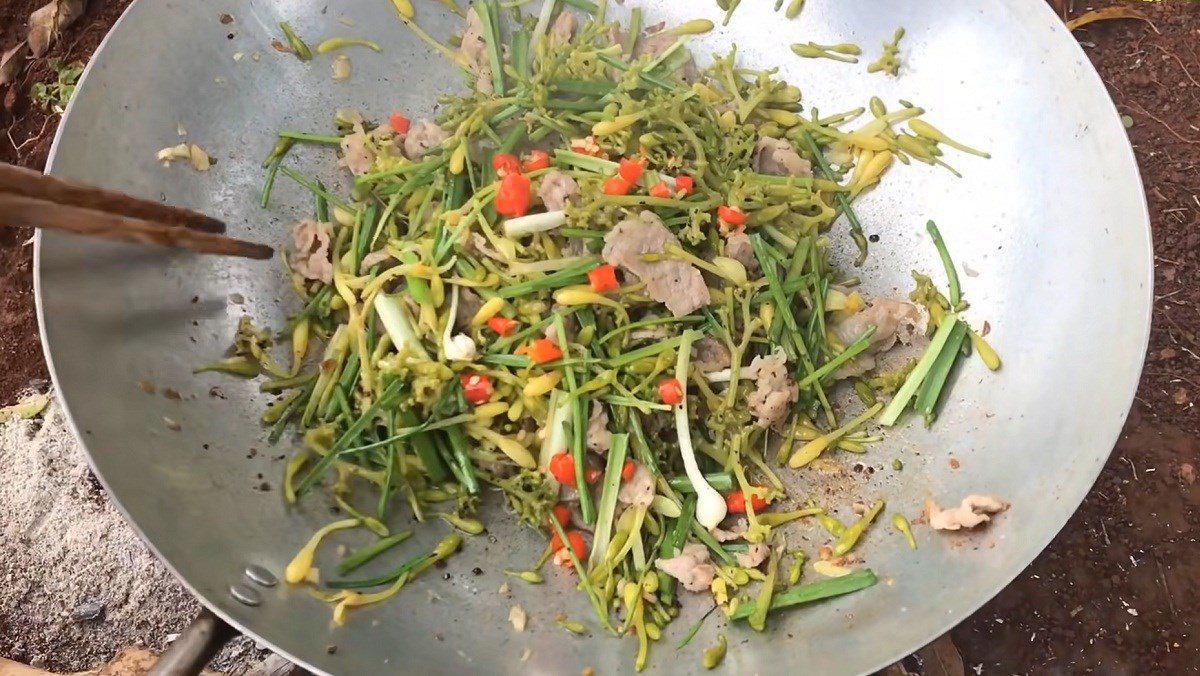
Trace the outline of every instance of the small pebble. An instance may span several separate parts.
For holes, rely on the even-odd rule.
[[[76,622],[81,622],[102,620],[106,609],[105,603],[92,599],[88,599],[78,604],[71,612],[71,619]]]

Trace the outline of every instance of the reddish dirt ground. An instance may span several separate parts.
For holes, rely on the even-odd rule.
[[[1152,339],[1137,400],[1120,441],[1093,491],[1056,540],[1015,582],[951,634],[966,666],[988,673],[1181,673],[1197,671],[1200,653],[1196,622],[1200,612],[1200,565],[1194,557],[1200,495],[1195,473],[1200,460],[1200,418],[1192,408],[1200,393],[1200,196],[1200,179],[1195,178],[1200,158],[1200,59],[1200,4],[1185,1],[1084,3],[1071,0],[1049,0],[1064,19],[1107,5],[1137,6],[1154,24],[1130,20],[1101,22],[1075,31],[1122,112],[1134,121],[1129,133],[1140,165],[1152,217],[1157,267]],[[29,232],[0,230],[0,331],[0,403],[10,403],[19,392],[45,378],[32,301]],[[25,96],[16,96],[15,105],[0,112],[0,160],[43,168],[56,119],[29,105]],[[62,37],[49,56],[70,60],[88,57],[128,0],[92,0],[86,15]],[[0,48],[12,45],[38,0],[0,0]],[[49,80],[51,72],[44,59],[29,66],[17,93],[27,92],[32,82]],[[926,664],[924,673],[946,673],[945,669]]]

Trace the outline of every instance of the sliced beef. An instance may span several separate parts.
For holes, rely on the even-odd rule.
[[[579,194],[579,187],[576,181],[568,174],[557,170],[551,170],[544,175],[541,180],[538,193],[547,211],[556,211],[563,210],[571,199]]]
[[[646,283],[647,294],[653,299],[666,305],[675,317],[682,317],[710,303],[710,293],[699,270],[687,262],[675,260],[646,261],[641,258],[646,254],[661,254],[670,246],[679,246],[679,241],[663,224],[660,218],[651,211],[643,211],[639,215],[620,222],[606,236],[602,254],[605,261],[629,271]]]
[[[611,446],[612,433],[608,430],[609,417],[605,408],[599,401],[593,401],[590,415],[586,432],[586,442],[588,450],[595,453],[607,454]]]
[[[747,401],[751,411],[757,418],[757,424],[764,428],[777,426],[785,421],[792,404],[798,400],[798,387],[787,371],[785,355],[777,352],[767,356],[756,356],[747,369],[755,374],[756,388],[749,396]]]
[[[940,509],[932,499],[926,501],[926,509],[930,526],[936,530],[951,530],[970,529],[990,521],[990,515],[1002,512],[1010,506],[1007,502],[994,496],[978,495],[972,494],[963,499],[959,506],[947,509]]]
[[[436,124],[427,120],[420,120],[413,125],[404,140],[404,156],[415,161],[432,149],[440,145],[449,137],[448,133]]]
[[[710,561],[709,551],[705,545],[697,543],[689,543],[684,546],[679,556],[668,558],[659,558],[654,562],[657,568],[678,580],[687,590],[695,592],[707,590],[711,585],[716,572]]]
[[[698,340],[693,347],[692,359],[695,366],[701,373],[710,373],[731,367],[731,356],[726,344],[722,341],[708,335]]]
[[[550,26],[549,33],[550,37],[562,45],[570,41],[574,35],[577,25],[577,20],[574,14],[568,11],[562,11]]]
[[[356,176],[368,173],[372,171],[377,153],[367,133],[363,132],[361,127],[357,126],[355,131],[343,137],[340,143],[341,153],[339,165],[348,169]]]
[[[333,267],[330,254],[331,238],[331,229],[329,225],[306,219],[293,225],[292,231],[293,245],[292,268],[305,279],[317,280],[331,284],[333,276]]]
[[[885,298],[876,298],[869,301],[864,309],[832,324],[832,329],[843,345],[850,345],[871,326],[877,327],[866,349],[838,371],[838,378],[857,376],[876,367],[875,355],[887,351],[899,343],[907,345],[924,332],[925,319],[921,309],[913,303]]]
[[[466,19],[467,24],[462,37],[460,52],[465,59],[469,68],[475,77],[476,87],[480,93],[493,94],[492,71],[481,19],[473,7],[467,11]]]
[[[761,563],[767,559],[770,554],[770,547],[763,543],[751,543],[745,553],[736,553],[735,558],[739,566],[749,569],[758,567]]]
[[[655,480],[653,474],[642,463],[635,463],[633,476],[628,480],[622,482],[617,497],[619,503],[646,507],[652,503],[655,493]]]
[[[767,136],[762,136],[757,143],[754,164],[755,171],[765,174],[799,177],[804,176],[812,176],[811,163],[801,157],[789,141]]]
[[[743,231],[734,231],[726,237],[725,256],[732,259],[736,260],[743,265],[748,273],[755,274],[759,271],[759,263],[748,235]]]

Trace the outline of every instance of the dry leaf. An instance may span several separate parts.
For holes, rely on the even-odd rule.
[[[52,1],[30,14],[29,23],[28,44],[34,57],[38,58],[44,55],[50,48],[60,32],[74,23],[83,13],[86,7],[86,0],[50,0]]]
[[[1147,22],[1157,34],[1158,30],[1150,20],[1140,11],[1131,7],[1123,6],[1112,6],[1101,9],[1089,11],[1077,17],[1066,22],[1066,27],[1072,31],[1080,27],[1099,21],[1119,19],[1137,19]]]
[[[17,77],[27,60],[29,49],[28,42],[21,42],[0,56],[0,87],[10,84],[15,81]]]

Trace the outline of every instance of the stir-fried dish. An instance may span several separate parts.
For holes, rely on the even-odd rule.
[[[852,204],[897,161],[944,165],[944,147],[981,154],[946,137],[910,102],[889,110],[879,98],[860,109],[822,116],[773,71],[742,66],[735,49],[700,68],[688,48],[688,35],[713,29],[711,21],[645,27],[638,8],[624,26],[607,18],[603,3],[546,1],[536,16],[481,0],[465,12],[462,36],[442,44],[416,24],[409,3],[395,0],[401,21],[463,70],[470,90],[443,99],[436,120],[412,120],[399,110],[383,121],[339,110],[333,134],[284,131],[266,163],[265,206],[278,171],[312,190],[316,213],[292,226],[289,274],[303,305],[286,327],[291,363],[272,356],[273,336],[244,317],[231,355],[202,369],[264,378],[261,388],[278,396],[263,416],[273,442],[295,428],[304,441],[286,467],[285,496],[290,504],[326,487],[343,517],[318,531],[285,570],[288,583],[308,585],[333,606],[335,622],[354,622],[352,609],[385,601],[493,520],[515,518],[544,533],[548,543],[513,579],[539,584],[551,565],[569,569],[596,616],[562,621],[572,631],[581,619],[638,643],[637,669],[687,596],[706,595],[730,618],[760,630],[786,608],[863,589],[877,580],[854,553],[885,509],[883,498],[860,508],[858,520],[845,524],[805,495],[788,494],[823,456],[862,453],[908,410],[933,423],[955,361],[974,351],[994,370],[1000,359],[959,314],[966,308],[952,263],[934,223],[927,225],[948,276],[948,294],[920,273],[910,299],[869,297],[858,291],[853,270],[829,259],[831,239],[850,236],[864,261],[869,243]],[[454,529],[439,545],[372,579],[354,573],[410,536],[386,525],[406,511],[420,521],[444,520]],[[353,180],[349,193],[337,194],[284,162],[294,143],[328,144]],[[327,534],[349,528],[371,529],[379,540],[318,573],[313,556]],[[787,523],[810,518],[829,532],[829,543],[812,552],[786,540]],[[981,499],[936,517],[969,528],[1002,506]],[[489,490],[502,492],[508,513],[477,510]],[[898,513],[890,520],[914,547],[910,524]],[[704,653],[705,664],[720,661],[724,645]],[[820,579],[800,582],[807,560]],[[312,52],[289,30],[293,52]],[[913,346],[903,358],[888,354],[898,345]]]

